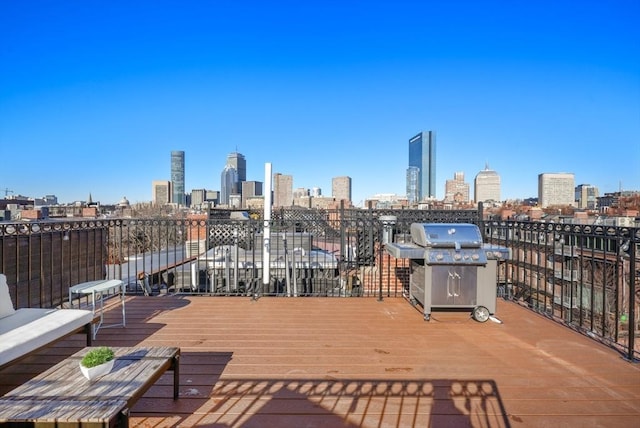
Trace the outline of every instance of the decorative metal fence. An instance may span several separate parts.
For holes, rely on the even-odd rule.
[[[638,347],[635,340],[640,330],[640,265],[638,261],[640,242],[640,228],[594,225],[507,221],[488,221],[484,223],[485,241],[511,248],[512,258],[501,267],[499,288],[503,297],[521,302],[533,310],[558,321],[591,337],[602,341],[622,351],[630,361],[638,358]]]
[[[213,295],[298,296],[402,296],[404,283],[395,280],[401,276],[408,282],[408,266],[405,261],[392,259],[384,252],[381,243],[384,217],[394,216],[393,233],[401,237],[409,233],[410,224],[414,222],[478,222],[478,211],[374,210],[343,209],[337,210],[282,209],[274,211],[270,224],[269,251],[265,255],[265,240],[260,213],[254,213],[242,220],[208,217],[179,220],[121,219],[110,221],[109,258],[113,261],[108,270],[109,277],[124,279],[132,291],[145,291],[145,281],[152,290],[164,289],[169,292]]]
[[[24,223],[0,223],[0,272],[7,275],[11,295],[17,307],[52,307],[64,304],[70,286],[81,282],[105,278],[123,279],[130,293],[162,294],[175,293],[209,296],[275,296],[402,297],[408,287],[410,271],[408,260],[392,258],[384,249],[384,240],[409,241],[410,224],[438,222],[479,224],[486,242],[511,248],[512,258],[498,265],[499,296],[518,302],[620,350],[631,360],[637,359],[638,353],[635,338],[638,333],[640,265],[637,261],[640,233],[638,228],[508,221],[482,221],[482,210],[365,210],[357,209],[317,210],[292,208],[273,211],[269,236],[265,239],[261,213],[255,212],[243,219],[202,215],[175,220],[165,218],[43,221]]]

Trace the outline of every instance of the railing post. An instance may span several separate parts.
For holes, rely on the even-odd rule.
[[[481,235],[484,243],[485,241],[486,243],[486,237],[487,239],[484,220],[483,209],[483,202],[481,201],[479,202],[478,203],[477,210],[478,222],[477,224],[481,231]]]
[[[635,312],[636,290],[635,284],[636,268],[635,264],[636,250],[636,237],[637,233],[634,229],[630,239],[629,248],[629,313],[628,326],[629,324],[628,333],[629,337],[628,342],[628,350],[627,359],[630,361],[635,361],[634,355],[635,347]]]
[[[379,294],[378,301],[381,302],[383,301],[383,245],[384,244],[380,243],[379,248],[379,254],[378,258],[380,265],[378,270],[379,274]]]
[[[343,269],[345,268],[344,263],[340,263],[340,261],[346,262],[348,263],[350,260],[349,254],[347,252],[346,247],[345,224],[346,222],[345,217],[345,213],[344,200],[341,200],[340,203],[339,213],[340,229],[340,249],[341,259],[343,259],[339,261],[339,274],[341,274]],[[347,271],[350,266],[347,264]]]

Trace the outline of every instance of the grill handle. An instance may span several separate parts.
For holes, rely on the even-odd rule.
[[[459,297],[461,292],[461,276],[457,272],[453,272],[449,271],[447,279],[447,298],[455,297]]]
[[[454,297],[459,297],[461,292],[461,276],[456,272],[454,272],[454,276],[455,280],[456,290],[454,294]]]

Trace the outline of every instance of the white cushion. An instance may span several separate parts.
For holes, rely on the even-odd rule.
[[[10,296],[5,274],[0,274],[0,319],[15,313],[15,310]]]
[[[0,319],[0,366],[40,348],[54,341],[71,333],[86,324],[92,322],[94,315],[91,310],[69,309],[53,309],[23,308],[17,310],[14,315]]]

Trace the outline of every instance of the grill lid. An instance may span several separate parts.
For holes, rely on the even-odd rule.
[[[482,238],[478,226],[474,224],[458,223],[412,223],[410,228],[412,241],[417,244],[424,247],[441,248],[478,248],[482,246]]]

